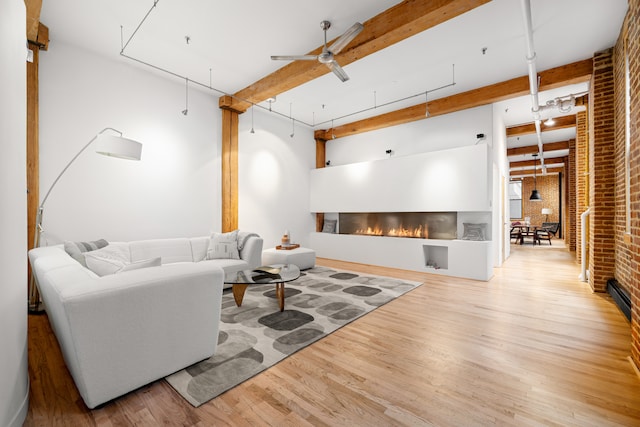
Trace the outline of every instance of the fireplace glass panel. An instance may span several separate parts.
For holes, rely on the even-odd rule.
[[[352,234],[418,238],[443,239],[451,240],[457,238],[457,212],[397,212],[393,213],[339,213],[339,234]]]

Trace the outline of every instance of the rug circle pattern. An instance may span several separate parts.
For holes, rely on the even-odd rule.
[[[190,403],[197,407],[270,367],[290,355],[378,307],[417,287],[420,283],[385,277],[361,274],[319,267],[302,272],[301,278],[285,284],[285,310],[280,313],[273,285],[253,285],[248,287],[241,307],[237,307],[229,289],[223,293],[220,329],[216,353],[207,359],[166,377],[169,384]]]

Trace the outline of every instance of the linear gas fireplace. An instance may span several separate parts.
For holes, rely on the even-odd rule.
[[[339,213],[339,234],[349,234],[416,238],[431,239],[444,239],[451,240],[457,238],[457,212],[386,212],[382,213]]]

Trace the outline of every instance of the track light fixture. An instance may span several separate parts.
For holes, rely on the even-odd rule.
[[[269,106],[269,110],[271,113],[272,109],[272,104],[276,102],[276,97],[274,96],[275,97],[271,97],[266,100],[268,102]]]
[[[292,103],[290,103],[290,117],[292,121],[292,132],[290,135],[291,138],[293,138],[295,134],[295,121],[292,116]]]
[[[428,106],[428,91],[426,91],[425,94],[425,117],[430,117],[430,114]]]
[[[186,83],[186,89],[185,96],[186,96],[185,109],[181,111],[184,116],[187,116],[188,112],[188,87],[189,79],[187,78],[185,79]]]
[[[251,111],[251,128],[250,132],[251,134],[255,134],[254,125],[254,106],[255,106],[252,102]]]

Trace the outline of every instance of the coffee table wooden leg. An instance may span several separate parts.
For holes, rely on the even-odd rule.
[[[237,306],[240,307],[242,303],[243,299],[246,289],[248,286],[248,284],[233,284],[232,287],[232,292]]]
[[[276,295],[279,303],[279,307],[281,312],[284,311],[284,298],[285,294],[284,287],[284,283],[276,283],[275,286]]]

